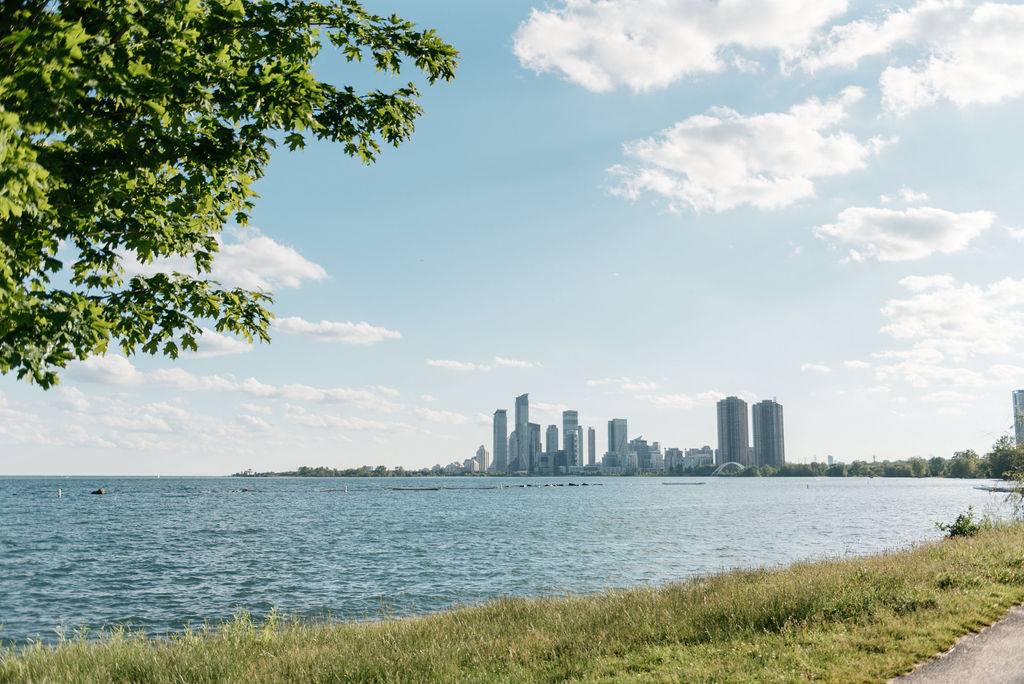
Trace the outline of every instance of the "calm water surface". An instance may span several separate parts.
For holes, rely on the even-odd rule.
[[[885,479],[475,478],[0,478],[0,641],[55,640],[60,625],[69,631],[127,622],[154,635],[229,617],[241,609],[260,616],[275,607],[292,615],[361,618],[422,613],[498,596],[582,593],[643,584],[655,585],[728,568],[778,565],[802,559],[868,553],[940,537],[934,521],[950,521],[971,503],[979,510],[993,509],[1002,497],[977,490],[986,481]],[[441,491],[391,491],[393,486],[444,486]],[[519,487],[551,482],[600,485],[583,487]],[[664,486],[662,482],[701,482],[698,486]],[[105,497],[88,494],[99,486],[107,489]]]

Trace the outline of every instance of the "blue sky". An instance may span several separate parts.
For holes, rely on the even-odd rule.
[[[1020,122],[1024,117],[1024,6],[973,2],[624,2],[381,2],[367,7],[435,28],[462,53],[456,81],[424,88],[424,113],[413,139],[367,168],[327,144],[276,153],[261,183],[251,229],[227,231],[215,275],[226,282],[270,289],[276,294],[274,342],[250,348],[216,335],[204,336],[198,357],[170,360],[112,354],[69,367],[54,391],[0,377],[0,472],[11,474],[223,474],[246,468],[284,470],[304,465],[424,467],[469,458],[481,443],[491,449],[490,413],[529,391],[534,422],[560,424],[561,409],[576,408],[604,451],[608,418],[626,417],[633,435],[684,448],[716,443],[714,401],[729,394],[784,404],[787,460],[901,458],[985,449],[1011,425],[1010,391],[1024,385],[1024,280],[1019,257],[1024,239]],[[324,80],[361,86],[392,85],[387,79],[326,53],[316,67]]]

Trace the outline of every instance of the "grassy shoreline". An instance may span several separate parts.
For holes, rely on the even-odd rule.
[[[517,681],[802,681],[879,682],[906,671],[937,652],[949,648],[959,636],[999,619],[1011,605],[1024,602],[1024,525],[1001,526],[969,538],[949,539],[904,550],[857,558],[799,563],[785,568],[730,572],[659,588],[642,588],[581,597],[500,600],[425,617],[366,624],[298,622],[271,616],[260,624],[244,617],[217,628],[196,631],[166,640],[149,640],[139,634],[118,631],[98,641],[72,640],[51,648],[39,645],[0,651],[0,681]]]

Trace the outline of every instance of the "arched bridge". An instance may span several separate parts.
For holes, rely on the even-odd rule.
[[[737,462],[728,462],[721,465],[713,471],[712,476],[724,474],[734,474],[743,470],[745,466]]]

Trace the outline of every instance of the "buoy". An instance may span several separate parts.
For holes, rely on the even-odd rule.
[[[58,498],[62,498],[62,493],[61,488],[58,488]]]

